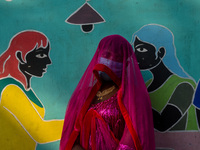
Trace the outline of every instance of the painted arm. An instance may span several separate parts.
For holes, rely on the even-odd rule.
[[[39,143],[45,143],[55,141],[60,139],[63,125],[63,120],[49,120],[47,121],[43,119],[37,110],[33,105],[33,103],[29,100],[25,94],[18,86],[14,85],[9,85],[2,91],[1,100],[1,105],[8,111],[12,114],[21,125],[32,138],[34,140]]]
[[[158,130],[159,131],[163,132],[167,130],[173,126],[182,116],[182,114],[180,110],[176,107],[172,105],[168,104],[162,112],[163,113],[160,113],[153,109],[153,116],[154,128]]]
[[[168,103],[165,107],[161,112],[159,112],[153,109],[153,114],[154,128],[162,132],[166,131],[170,129],[184,116],[192,102],[192,99],[194,91],[193,87],[188,83],[182,83],[178,85],[171,97]]]

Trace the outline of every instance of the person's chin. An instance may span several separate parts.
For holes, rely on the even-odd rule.
[[[36,77],[41,77],[47,72],[43,72],[39,73],[34,75]]]

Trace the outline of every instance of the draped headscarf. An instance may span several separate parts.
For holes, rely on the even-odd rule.
[[[60,145],[60,150],[71,149],[75,141],[80,134],[83,123],[84,118],[91,104],[93,99],[97,92],[100,88],[102,83],[101,79],[99,75],[99,71],[105,72],[114,82],[118,85],[119,89],[117,97],[117,101],[121,112],[125,121],[125,126],[124,131],[122,137],[119,142],[119,144],[127,145],[127,146],[137,150],[155,150],[154,134],[153,121],[152,113],[151,104],[147,90],[139,68],[137,62],[136,58],[131,45],[126,39],[119,35],[111,35],[102,39],[99,44],[94,56],[82,77],[77,86],[71,97],[67,107],[62,135]],[[122,67],[121,76],[115,74],[115,66],[115,65],[109,68],[106,64],[99,63],[101,58],[103,58],[119,63],[114,63],[114,64],[122,63]],[[120,69],[118,65],[116,69]],[[84,138],[84,131],[82,135]]]

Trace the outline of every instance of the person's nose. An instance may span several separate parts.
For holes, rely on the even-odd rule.
[[[48,56],[46,63],[48,64],[52,64],[52,62],[50,58]]]

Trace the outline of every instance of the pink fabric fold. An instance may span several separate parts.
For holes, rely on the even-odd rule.
[[[111,35],[102,39],[99,44],[95,54],[70,99],[66,112],[64,125],[60,145],[60,150],[71,149],[78,137],[81,136],[79,144],[83,147],[87,149],[91,137],[92,143],[96,143],[92,145],[93,149],[98,149],[102,143],[94,140],[97,134],[102,134],[106,143],[103,148],[109,150],[113,149],[113,145],[118,149],[123,149],[144,150],[155,150],[154,131],[151,105],[148,93],[140,71],[137,62],[136,58],[131,45],[126,39],[119,35]],[[105,72],[120,88],[118,92],[117,101],[122,115],[125,121],[125,125],[121,139],[117,142],[107,127],[107,123],[100,114],[90,109],[91,104],[93,99],[100,87],[102,82],[99,75],[99,71]],[[106,64],[101,64],[102,57],[109,60]],[[88,126],[84,127],[86,121],[88,121]],[[119,63],[123,64],[120,71]],[[112,66],[108,65],[112,62]],[[117,69],[118,74],[115,73]],[[121,75],[118,73],[121,72]]]

